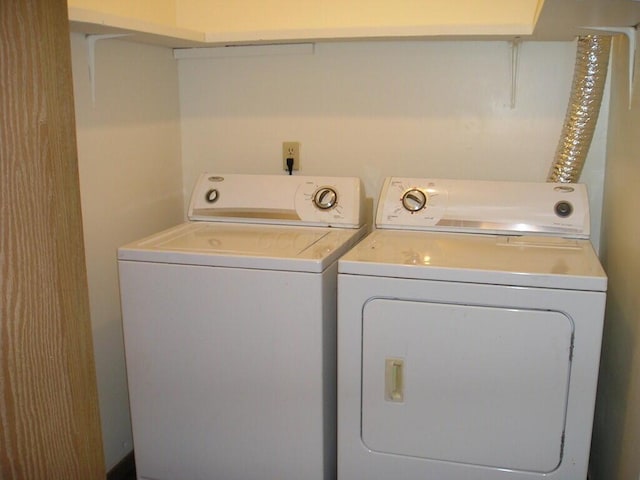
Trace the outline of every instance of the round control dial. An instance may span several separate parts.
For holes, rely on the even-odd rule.
[[[404,193],[402,197],[402,204],[405,209],[411,212],[416,212],[422,210],[427,204],[428,198],[426,193],[419,189],[415,188],[411,188]]]
[[[561,201],[557,202],[554,208],[556,215],[563,218],[568,217],[573,213],[573,207],[571,203],[567,201]]]
[[[219,198],[219,192],[217,189],[213,188],[207,191],[205,195],[205,200],[209,203],[215,203]]]
[[[313,202],[316,207],[323,210],[327,210],[333,208],[337,204],[337,200],[338,196],[336,191],[330,187],[321,187],[314,193],[313,198]]]

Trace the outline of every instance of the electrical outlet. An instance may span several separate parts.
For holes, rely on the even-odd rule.
[[[289,158],[293,158],[293,170],[300,170],[300,142],[283,142],[282,147],[282,153],[283,169],[288,172],[287,159]]]

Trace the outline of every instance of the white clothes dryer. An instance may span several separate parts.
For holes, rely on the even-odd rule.
[[[168,480],[188,479],[263,480],[334,479],[336,474],[336,325],[337,259],[364,235],[363,190],[359,178],[204,174],[198,178],[189,207],[189,222],[119,248],[118,255],[126,359],[137,473],[139,479]]]
[[[426,480],[524,480],[535,479],[586,480],[600,352],[607,279],[589,240],[589,206],[584,184],[485,182],[426,179],[390,178],[385,181],[378,206],[375,230],[338,261],[338,480]]]

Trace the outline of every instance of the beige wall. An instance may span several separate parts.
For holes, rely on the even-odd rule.
[[[640,92],[637,80],[631,109],[628,108],[628,45],[622,37],[614,42],[611,108],[605,189],[602,259],[609,278],[607,307],[592,450],[592,480],[637,480],[640,476],[640,364],[640,226],[638,214],[640,203]]]
[[[524,42],[521,47],[515,108],[511,108],[511,51],[509,42],[396,42],[317,43],[313,54],[236,56],[179,60],[183,168],[185,192],[189,192],[197,175],[205,170],[236,173],[282,173],[281,142],[287,140],[301,141],[301,175],[351,175],[363,178],[367,195],[376,199],[384,178],[390,175],[403,176],[532,181],[544,181],[555,154],[567,106],[575,60],[575,42]],[[592,206],[593,239],[597,245],[602,191],[608,99],[605,103],[582,179],[589,187]]]
[[[180,161],[180,144],[177,69],[170,49],[112,40],[98,41],[96,45],[96,103],[92,104],[88,70],[87,44],[82,34],[71,34],[79,169],[91,313],[106,464],[108,469],[122,459],[132,448],[117,276],[116,251],[118,246],[182,221],[182,177]]]

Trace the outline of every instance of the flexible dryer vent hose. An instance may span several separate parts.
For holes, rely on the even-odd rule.
[[[547,181],[551,182],[572,183],[578,181],[592,140],[601,104],[607,72],[611,41],[611,37],[606,35],[589,35],[579,37],[577,44],[576,62],[571,93],[562,132],[553,164],[550,169]]]

